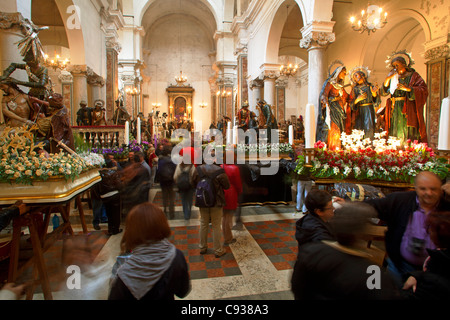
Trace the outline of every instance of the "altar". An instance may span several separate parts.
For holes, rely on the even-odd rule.
[[[71,203],[75,200],[84,233],[88,232],[84,217],[83,207],[81,201],[81,195],[100,181],[101,177],[97,168],[82,173],[72,181],[61,178],[56,178],[49,181],[36,181],[31,185],[1,183],[2,191],[0,198],[0,206],[8,206],[20,201],[27,205],[27,210],[24,214],[14,217],[12,223],[13,229],[10,244],[9,268],[7,282],[15,283],[20,274],[27,268],[34,264],[33,280],[27,294],[27,299],[32,299],[35,286],[41,285],[45,300],[52,300],[52,295],[43,255],[63,233],[74,234],[70,221]],[[21,248],[21,238],[25,236],[22,232],[22,227],[27,227],[29,231],[29,240],[32,246],[33,256],[22,262],[20,258]],[[58,213],[62,216],[62,223],[49,234],[48,230],[51,216]]]

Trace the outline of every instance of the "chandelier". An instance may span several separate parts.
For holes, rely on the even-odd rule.
[[[53,70],[59,69],[63,70],[67,68],[69,64],[69,59],[63,59],[59,56],[61,55],[57,55],[53,58],[50,58],[47,53],[44,56],[44,63],[43,61],[44,66],[55,69]]]
[[[208,104],[204,102],[203,102],[198,106],[203,109],[203,108],[207,108]]]
[[[184,83],[188,80],[186,76],[183,76],[182,71],[180,71],[180,75],[176,77],[175,78],[175,79],[177,83],[177,85],[184,85]]]
[[[372,5],[368,4],[367,10],[361,10],[361,20],[355,23],[356,19],[353,15],[350,20],[353,30],[361,33],[368,32],[369,36],[371,32],[374,33],[378,29],[382,28],[386,25],[387,21],[387,12],[384,12],[383,16],[383,9],[376,5]]]
[[[129,87],[125,90],[127,94],[134,95],[138,95],[140,93],[138,88],[134,87],[131,88]]]
[[[290,64],[286,66],[285,65],[281,65],[280,70],[281,75],[289,76],[293,76],[297,73],[298,67],[298,65],[292,66],[294,65]]]

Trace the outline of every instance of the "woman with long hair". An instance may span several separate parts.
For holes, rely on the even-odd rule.
[[[124,254],[119,257],[113,269],[113,278],[108,300],[174,300],[174,295],[183,298],[190,292],[191,287],[187,263],[184,254],[171,243],[168,239],[171,233],[168,221],[163,211],[152,203],[147,202],[136,206],[130,211],[126,219],[125,231],[121,243],[121,248]]]

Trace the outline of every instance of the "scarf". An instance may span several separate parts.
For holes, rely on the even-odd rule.
[[[168,241],[168,239],[163,240],[158,242],[144,244],[135,248],[133,252],[119,269],[117,274],[136,299],[140,300],[144,295],[148,293],[159,280],[161,277],[169,268],[176,255],[176,247]]]

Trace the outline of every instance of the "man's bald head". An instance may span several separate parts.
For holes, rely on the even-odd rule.
[[[434,173],[427,171],[423,171],[418,174],[415,178],[415,188],[417,195],[419,199],[419,203],[422,208],[430,210],[436,207],[439,203],[441,197],[443,193],[442,188],[442,182],[440,178]]]

